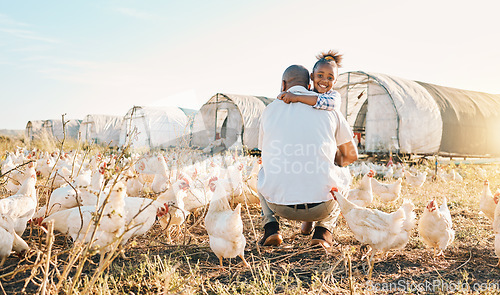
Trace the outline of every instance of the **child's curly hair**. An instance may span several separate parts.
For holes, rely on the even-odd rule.
[[[343,55],[341,54],[337,51],[333,50],[330,50],[326,52],[322,52],[316,56],[318,60],[315,64],[313,68],[313,73],[317,67],[321,64],[330,63],[328,64],[333,64],[337,67],[341,67],[341,63],[343,59]]]

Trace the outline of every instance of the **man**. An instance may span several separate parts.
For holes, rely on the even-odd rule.
[[[337,111],[325,111],[315,109],[308,105],[300,103],[287,104],[280,100],[276,100],[267,107],[262,115],[259,138],[259,145],[262,152],[262,167],[258,176],[258,187],[262,208],[263,221],[265,232],[260,244],[267,246],[278,246],[283,242],[279,230],[279,225],[275,215],[289,219],[303,221],[302,234],[310,234],[313,222],[317,222],[311,241],[312,246],[318,244],[329,248],[333,243],[331,234],[340,211],[338,205],[329,192],[333,185],[347,191],[350,181],[350,176],[347,169],[335,165],[345,166],[357,160],[357,151],[352,139],[352,132],[344,117]],[[285,70],[282,80],[282,90],[300,94],[313,93],[309,92],[309,71],[302,66],[294,65]]]

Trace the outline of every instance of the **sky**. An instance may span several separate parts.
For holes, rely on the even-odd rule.
[[[488,0],[465,1],[433,0],[412,1],[334,0],[327,1],[265,0],[240,1],[236,0],[185,1],[157,0],[142,1],[136,0],[43,1],[35,0],[18,1],[0,0],[0,129],[24,129],[29,120],[60,119],[63,113],[66,119],[82,119],[88,114],[124,115],[133,106],[157,105],[176,106],[197,110],[216,93],[227,93],[276,97],[279,92],[282,72],[290,64],[301,64],[311,69],[318,53],[334,48],[344,54],[343,66],[339,72],[356,71],[376,72],[451,87],[500,94],[500,2]]]

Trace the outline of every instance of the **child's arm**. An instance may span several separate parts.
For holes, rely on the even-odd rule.
[[[319,95],[317,99],[317,103],[312,107],[317,109],[330,111],[334,110],[335,106],[339,107],[341,100],[340,94],[336,91],[331,91],[331,92],[320,94]]]
[[[286,92],[282,92],[278,95],[278,99],[279,99],[288,104],[291,103],[299,102],[313,106],[317,103],[318,97],[315,95],[306,95],[296,94],[289,92],[284,91]]]
[[[327,94],[319,94],[318,96],[314,95],[307,95],[295,94],[288,92],[283,92],[277,97],[286,103],[290,103],[299,102],[309,105],[317,109],[330,111],[334,110],[334,105],[335,107],[336,100],[340,101],[340,96],[338,92],[334,91]]]

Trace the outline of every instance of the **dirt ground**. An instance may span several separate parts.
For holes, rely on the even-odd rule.
[[[489,220],[477,210],[482,186],[480,181],[472,177],[469,171],[470,180],[460,184],[452,183],[432,183],[420,190],[404,186],[403,197],[410,197],[416,205],[417,221],[430,196],[439,197],[443,194],[447,195],[456,234],[455,240],[445,252],[445,258],[434,258],[432,250],[424,247],[415,228],[405,249],[376,255],[372,281],[368,281],[367,260],[362,256],[366,248],[357,242],[342,217],[338,222],[334,237],[336,245],[329,250],[309,247],[310,236],[299,235],[300,222],[285,220],[280,221],[284,242],[280,247],[258,247],[257,242],[263,234],[260,224],[260,208],[256,205],[244,206],[242,212],[247,242],[245,256],[252,268],[246,268],[239,258],[224,261],[224,269],[220,269],[218,259],[210,249],[207,234],[200,220],[205,212],[199,212],[197,217],[192,216],[185,224],[182,233],[173,239],[173,243],[167,243],[165,232],[156,224],[149,233],[130,242],[126,252],[127,259],[117,257],[108,272],[116,274],[143,261],[145,255],[167,257],[179,264],[177,271],[188,279],[194,266],[201,279],[186,283],[192,285],[190,290],[200,294],[217,294],[206,287],[214,283],[256,285],[274,281],[273,289],[267,294],[288,293],[295,287],[300,295],[314,289],[314,294],[349,294],[351,290],[358,294],[391,294],[412,293],[419,294],[442,293],[500,293],[500,269],[496,267],[498,260],[494,252],[494,237]],[[19,294],[24,289],[26,294],[33,294],[40,287],[37,282],[29,279],[40,274],[33,274],[30,267],[35,264],[45,246],[44,236],[36,226],[29,226],[24,235],[32,247],[37,249],[21,260],[13,255],[8,258],[0,273],[0,281],[5,294]],[[125,287],[117,293],[139,294],[146,293],[154,294],[158,292],[157,288],[141,281],[130,287]],[[71,241],[58,234],[53,251],[61,262],[68,258],[64,251],[71,247]],[[93,273],[99,259],[97,254],[85,269],[84,274]],[[500,186],[500,175],[495,167],[492,172],[495,189]]]

